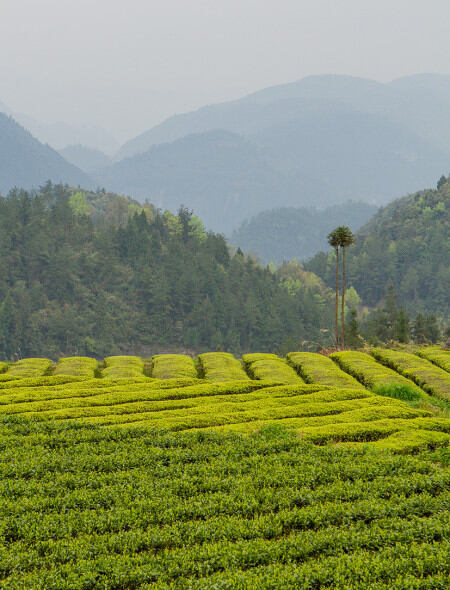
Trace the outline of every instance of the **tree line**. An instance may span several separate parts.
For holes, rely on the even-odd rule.
[[[48,184],[35,193],[15,190],[0,200],[0,359],[47,355],[54,358],[61,355],[84,354],[100,357],[116,353],[137,353],[145,355],[164,350],[200,352],[219,348],[237,353],[256,350],[269,351],[298,348],[303,340],[324,341],[323,329],[329,324],[328,306],[317,295],[317,288],[304,283],[299,291],[294,292],[288,287],[293,285],[268,267],[264,268],[240,252],[232,252],[223,236],[205,230],[189,209],[181,208],[176,215],[151,208],[133,209],[118,222],[100,223],[91,215],[79,193],[66,186]],[[100,191],[98,197],[103,204],[106,196]]]

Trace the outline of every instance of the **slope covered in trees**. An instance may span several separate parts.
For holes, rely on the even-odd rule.
[[[92,180],[78,168],[68,162],[57,152],[47,145],[41,143],[13,119],[0,112],[0,190],[3,194],[15,186],[29,188],[36,187],[50,179],[55,182],[65,182],[75,185],[92,186]]]
[[[378,210],[375,206],[360,202],[351,202],[340,205],[332,206],[320,211],[312,209],[290,207],[263,211],[242,224],[232,235],[231,242],[236,246],[247,252],[255,254],[267,263],[271,262],[278,263],[283,261],[296,259],[301,260],[312,256],[317,252],[325,248],[327,244],[326,236],[336,225],[349,224],[354,231],[358,229]]]
[[[438,317],[448,319],[450,310],[449,292],[450,286],[450,254],[449,241],[450,219],[450,178],[441,177],[436,190],[424,190],[395,201],[381,210],[357,233],[355,245],[347,251],[348,281],[357,291],[366,305],[375,306],[384,298],[390,284],[394,289],[399,303],[409,311],[435,313]],[[317,274],[331,287],[334,279],[334,255],[321,252],[307,263],[306,267]]]
[[[113,217],[114,208],[104,205],[109,198],[106,193],[89,193],[49,184],[35,195],[17,191],[0,200],[0,355],[3,359],[18,356],[77,354],[105,355],[125,351],[146,353],[166,349],[214,350],[219,347],[237,352],[251,350],[271,351],[287,342],[294,346],[304,339],[320,340],[320,329],[328,326],[326,295],[316,284],[292,293],[292,285],[238,253],[232,257],[223,236],[205,232],[200,222],[184,208],[177,215],[163,214],[148,205],[144,210],[119,208],[122,217]],[[95,213],[100,207],[110,211],[111,223],[96,223]],[[114,197],[120,205],[121,197]]]
[[[240,222],[261,210],[271,208],[276,197],[279,204],[290,204],[298,201],[298,193],[312,196],[316,201],[325,190],[325,185],[302,178],[290,173],[282,173],[273,166],[264,151],[251,142],[234,133],[218,130],[200,134],[194,134],[170,143],[155,146],[146,152],[123,160],[110,167],[96,173],[95,177],[99,185],[115,191],[125,193],[141,200],[148,198],[159,207],[177,210],[181,204],[192,208],[203,220],[207,228],[229,234]]]

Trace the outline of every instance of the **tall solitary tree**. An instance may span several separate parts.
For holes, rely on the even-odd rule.
[[[345,306],[345,285],[346,277],[345,258],[345,254],[346,248],[354,243],[354,235],[351,231],[349,227],[345,226],[340,226],[335,230],[336,232],[339,246],[342,248],[342,286],[341,305],[342,303],[341,312],[341,347],[344,348],[345,346],[344,336],[345,328],[345,320],[344,316]]]
[[[328,239],[328,243],[335,249],[336,261],[336,268],[335,307],[335,344],[336,350],[339,346],[338,337],[338,315],[339,293],[339,247],[340,243],[339,240],[339,236],[336,229],[329,233],[327,237]]]

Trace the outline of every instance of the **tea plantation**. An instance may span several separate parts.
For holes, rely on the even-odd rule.
[[[448,444],[450,440],[448,351],[435,348],[411,353],[375,349],[370,354],[346,351],[329,356],[294,351],[284,359],[269,354],[247,354],[240,360],[227,353],[204,353],[196,359],[183,355],[158,355],[149,360],[136,357],[109,357],[100,362],[87,357],[71,357],[54,362],[49,359],[28,359],[0,365],[0,588],[79,589],[190,589],[449,588],[450,481]]]

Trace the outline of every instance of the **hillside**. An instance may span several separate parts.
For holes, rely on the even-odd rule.
[[[429,171],[433,170],[433,179],[438,176],[447,160],[439,151],[401,126],[386,122],[374,115],[350,113],[341,109],[332,116],[320,110],[300,114],[297,119],[246,137],[226,131],[212,131],[190,135],[172,142],[153,146],[146,152],[123,160],[95,174],[98,184],[141,200],[147,198],[159,206],[173,210],[184,204],[201,216],[208,228],[229,234],[244,220],[272,207],[309,206],[311,202],[322,208],[356,198],[373,204],[386,203],[396,195],[426,183]]]
[[[362,202],[356,203],[350,202],[342,205],[338,205],[319,211],[312,209],[290,207],[263,211],[242,224],[238,229],[234,231],[230,239],[231,243],[246,252],[254,254],[266,263],[272,262],[277,263],[294,259],[301,260],[308,258],[327,247],[326,235],[337,225],[350,225],[354,231],[360,228],[373,214],[378,208]]]
[[[247,135],[277,124],[289,121],[306,112],[323,107],[330,113],[345,106],[351,110],[381,115],[386,115],[387,119],[405,126],[418,135],[441,147],[446,153],[450,153],[450,76],[427,74],[420,74],[397,79],[385,84],[367,79],[337,75],[325,75],[309,76],[294,82],[263,89],[238,100],[204,107],[196,111],[174,116],[124,144],[118,153],[119,158],[128,157],[147,150],[152,145],[173,141],[186,135],[221,128]]]
[[[445,449],[425,450],[413,456],[335,447],[315,448],[298,437],[274,426],[253,437],[203,433],[166,433],[147,428],[108,428],[55,421],[43,424],[11,417],[0,423],[0,432],[5,449],[2,462],[5,482],[0,492],[3,566],[0,583],[9,588],[37,588],[83,590],[87,588],[210,589],[343,588],[371,588],[402,590],[409,588],[445,589],[448,581],[448,453]]]
[[[59,152],[66,160],[79,168],[88,174],[105,167],[109,166],[113,161],[104,153],[99,150],[93,149],[80,144],[73,144],[59,150]]]
[[[435,313],[439,317],[448,319],[450,312],[449,292],[450,288],[450,250],[449,246],[450,224],[450,177],[441,179],[436,190],[430,189],[421,191],[397,200],[379,211],[356,235],[356,243],[348,251],[348,282],[355,287],[365,304],[371,306],[377,305],[386,293],[388,286],[392,284],[400,302],[407,310],[416,313],[423,311]],[[319,252],[305,267],[316,273],[329,285],[333,285],[334,267],[333,257]]]
[[[47,145],[41,143],[15,121],[4,114],[0,113],[0,192],[6,194],[12,187],[19,186],[27,189],[40,186],[50,179],[54,182],[61,182],[91,187],[92,181],[89,176],[73,165],[68,162],[57,152]]]
[[[7,358],[27,355],[92,354],[169,349],[198,350],[221,348],[238,352],[257,347],[261,350],[281,349],[287,341],[296,343],[303,339],[321,340],[320,328],[330,324],[326,290],[319,285],[304,289],[299,297],[280,284],[278,277],[240,254],[231,255],[223,236],[205,232],[200,221],[183,208],[178,215],[158,212],[151,205],[140,211],[131,200],[101,192],[97,195],[77,189],[47,184],[40,193],[33,195],[17,191],[0,201],[0,356]],[[107,212],[109,223],[99,223],[100,211]]]
[[[148,197],[167,208],[182,203],[198,212],[210,228],[227,233],[245,219],[274,206],[282,207],[307,206],[312,202],[322,208],[352,200],[362,201],[378,205],[386,204],[398,195],[414,191],[417,186],[431,186],[450,162],[450,133],[450,83],[446,76],[416,76],[386,84],[345,76],[312,76],[290,84],[262,90],[239,100],[205,107],[193,112],[175,116],[124,144],[117,154],[118,163],[98,174],[98,182],[114,190],[127,193],[138,199]],[[224,131],[231,134],[245,174],[228,154],[222,154]],[[243,205],[235,208],[235,219],[231,221],[228,210],[231,203]],[[192,160],[191,151],[196,153],[204,146],[201,161]],[[158,168],[171,170],[164,175],[158,176]],[[190,169],[183,165],[189,161]]]
[[[273,207],[274,202],[287,205],[311,197],[319,201],[318,183],[307,178],[297,178],[295,174],[279,172],[271,163],[264,150],[238,135],[225,131],[212,131],[207,133],[191,135],[171,143],[154,146],[146,153],[122,160],[111,167],[103,170],[94,175],[99,184],[117,192],[128,194],[139,200],[148,199],[158,207],[177,210],[180,205],[185,205],[201,217],[207,228],[228,234],[246,218],[252,217],[257,211]]]
[[[90,126],[86,125],[77,126],[62,122],[44,123],[33,118],[26,114],[13,112],[12,116],[41,142],[50,146],[59,151],[69,146],[78,145],[83,145],[94,150],[100,151],[106,154],[112,154],[120,147],[118,141],[105,129],[99,125]]]
[[[449,575],[448,508],[450,419],[428,399],[449,406],[450,374],[418,356],[386,350],[371,354],[342,352],[329,358],[321,354],[293,352],[285,359],[271,354],[249,353],[240,360],[222,352],[208,352],[194,359],[187,355],[157,355],[145,361],[137,356],[110,356],[99,361],[88,357],[62,358],[56,363],[44,358],[27,358],[0,365],[0,422],[2,483],[0,490],[1,587],[84,590],[88,588],[221,589],[263,590],[309,588],[360,589],[362,579],[366,587],[394,590],[409,588],[446,589]],[[399,384],[408,401],[373,392],[377,375],[386,384]],[[412,381],[420,374],[422,386],[442,386],[428,395]],[[397,371],[386,367],[383,358],[394,354]],[[405,358],[409,368],[409,379],[403,375]],[[425,350],[434,357],[435,347]]]

